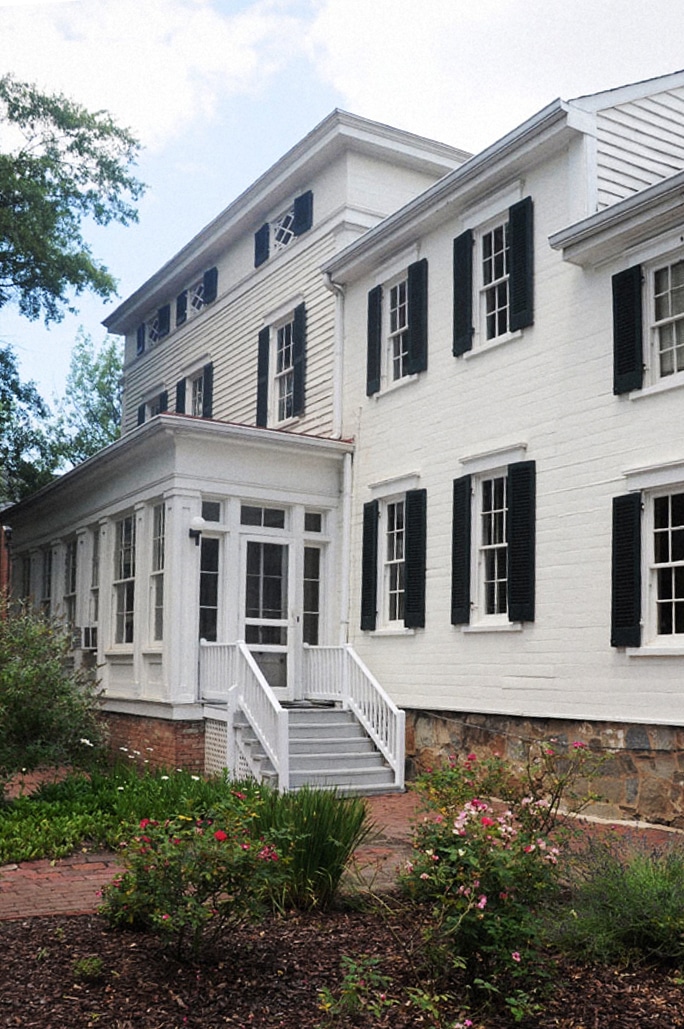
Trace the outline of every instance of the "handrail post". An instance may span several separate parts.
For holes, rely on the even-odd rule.
[[[237,699],[238,687],[236,683],[228,690],[227,707],[227,729],[226,752],[226,765],[231,779],[235,778],[237,769],[237,759],[235,735],[236,730],[235,725],[235,715],[237,707]]]
[[[288,791],[290,786],[289,777],[289,740],[288,713],[286,709],[281,709],[278,713],[278,721],[277,730],[278,734],[277,747],[279,769],[278,784],[279,792],[283,793]]]

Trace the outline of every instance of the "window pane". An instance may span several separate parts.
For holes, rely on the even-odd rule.
[[[263,523],[265,527],[274,528],[284,528],[285,522],[285,511],[281,509],[273,509],[265,508],[263,514]]]
[[[322,514],[315,512],[305,512],[305,531],[310,532],[322,532]]]
[[[262,522],[262,508],[244,505],[241,508],[241,524],[246,525],[253,525],[260,526]]]
[[[659,497],[654,502],[654,523],[656,528],[662,528],[668,525],[669,521],[669,497]]]
[[[221,518],[221,502],[203,501],[201,512],[204,519],[209,522],[220,522]]]

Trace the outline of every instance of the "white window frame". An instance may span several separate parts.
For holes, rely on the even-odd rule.
[[[136,516],[133,511],[117,518],[114,523],[114,562],[112,586],[113,590],[113,638],[115,646],[131,646],[135,641],[135,606],[136,602],[135,591],[136,551]],[[125,524],[130,522],[130,532],[125,536]]]
[[[295,420],[293,412],[294,400],[294,311],[290,311],[289,315],[275,323],[271,328],[269,369],[271,369],[269,394],[270,424],[281,425]]]
[[[160,502],[152,507],[150,512],[151,530],[151,560],[149,613],[150,617],[149,634],[153,645],[162,642],[164,637],[164,579],[165,557],[166,527],[166,510],[164,502]]]
[[[294,201],[290,206],[269,222],[270,248],[270,255],[275,254],[286,248],[295,238],[293,229],[294,223]]]
[[[678,252],[666,254],[652,260],[644,267],[645,309],[644,339],[646,344],[644,357],[647,368],[647,382],[654,386],[659,385],[663,388],[684,384],[684,310],[678,317],[674,316],[658,319],[656,313],[656,277],[659,272],[667,271],[670,273],[675,266],[680,265],[684,276],[684,255],[680,248]],[[681,334],[680,355],[681,370],[674,369],[671,373],[662,373],[661,368],[661,359],[660,341],[661,329],[668,324],[679,324]],[[684,282],[681,287],[684,296]]]
[[[53,563],[53,555],[51,546],[42,550],[41,585],[41,591],[40,610],[46,616],[50,616],[52,612]]]
[[[384,497],[380,501],[379,513],[378,556],[378,619],[380,629],[405,631],[404,613],[405,607],[406,495],[402,493]]]
[[[63,596],[64,613],[65,621],[71,630],[76,624],[78,569],[78,540],[74,537],[65,541],[64,556],[64,573]]]
[[[471,581],[474,585],[472,604],[473,623],[507,626],[511,624],[508,617],[507,594],[508,570],[507,505],[508,492],[507,467],[500,466],[483,472],[474,477],[472,485],[472,515],[473,537],[471,552]],[[497,483],[503,480],[503,507],[491,506],[485,511],[484,497],[486,484]],[[488,582],[503,583],[504,597],[503,605],[500,597],[495,597],[493,605],[488,601]],[[500,569],[498,558],[493,558],[497,567],[492,578],[491,557],[495,554],[505,553],[506,573],[503,577],[497,574]],[[487,610],[492,605],[496,609]],[[495,516],[488,519],[484,516]]]
[[[408,359],[408,323],[409,317],[408,276],[406,271],[388,283],[383,290],[383,323],[386,327],[384,360],[382,378],[388,388],[411,376],[406,367]]]
[[[190,409],[188,413],[196,417],[203,417],[204,391],[205,379],[203,367],[199,372],[187,377],[186,384],[186,388],[190,401],[189,405]]]
[[[510,261],[508,211],[481,226],[475,231],[477,264],[476,274],[477,296],[477,321],[479,328],[479,338],[482,345],[493,345],[513,336],[510,329]],[[490,336],[489,329],[488,297],[497,296],[495,312],[504,311],[506,324],[502,331],[497,327]],[[492,255],[485,256],[486,241],[491,239],[493,247],[502,242],[495,239],[497,234],[502,235],[505,244],[492,251]],[[492,267],[485,274],[485,266],[495,261],[494,254],[502,254],[503,269]],[[505,290],[505,303],[499,306],[498,299],[501,290]],[[495,314],[497,323],[500,315]]]
[[[100,590],[100,566],[102,549],[101,546],[101,531],[99,526],[92,530],[91,539],[90,580],[89,615],[89,623],[92,628],[97,627],[99,620]]]

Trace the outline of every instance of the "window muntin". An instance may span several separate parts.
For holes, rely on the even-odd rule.
[[[485,340],[491,340],[509,333],[509,222],[503,222],[481,234],[481,306]]]
[[[321,578],[321,547],[305,546],[304,551],[303,601],[303,642],[312,645],[318,645],[319,637]]]
[[[63,598],[65,619],[68,625],[72,628],[76,623],[77,579],[77,542],[75,538],[67,542],[65,547],[64,588]]]
[[[99,620],[99,596],[100,574],[100,533],[98,529],[95,529],[92,534],[91,572],[90,593],[90,621],[91,625],[96,625]]]
[[[288,588],[288,545],[248,540],[247,545],[247,555],[245,605],[245,639],[248,644],[255,644],[283,646],[287,644]]]
[[[42,568],[41,591],[41,602],[40,607],[43,614],[47,615],[51,614],[52,591],[52,550],[48,548],[42,552]]]
[[[294,413],[294,350],[293,337],[294,321],[292,320],[278,327],[275,332],[275,357],[274,396],[276,415],[276,421],[281,422],[292,418]]]
[[[654,356],[657,367],[657,376],[661,378],[684,371],[684,260],[656,269],[653,274],[653,324],[655,355]]]
[[[128,644],[134,641],[135,565],[135,515],[129,515],[115,522],[114,576],[115,622],[114,638],[116,644]]]
[[[270,223],[271,245],[271,249],[273,253],[280,251],[290,244],[295,237],[294,228],[294,204]]]
[[[684,492],[655,497],[653,504],[653,563],[652,570],[655,599],[655,631],[658,636],[684,635]]]
[[[388,318],[389,330],[387,344],[387,378],[389,382],[394,382],[408,375],[408,282],[407,278],[403,278],[388,289]]]
[[[482,614],[487,616],[494,615],[505,615],[507,611],[508,561],[507,526],[507,481],[506,476],[501,475],[490,478],[485,478],[480,481],[479,504],[480,529],[478,563],[478,580],[480,588]]]
[[[220,541],[216,538],[202,536],[201,543],[200,568],[199,603],[199,638],[212,642],[217,641],[220,555]]]
[[[197,417],[202,417],[204,406],[204,374],[203,372],[190,379],[190,414]]]
[[[242,525],[255,526],[260,526],[266,528],[284,529],[285,525],[285,510],[246,505],[241,505],[241,516],[240,520]]]
[[[32,589],[31,577],[32,575],[32,560],[30,555],[24,555],[21,560],[21,597],[25,602],[31,597]]]
[[[405,501],[401,499],[387,502],[384,507],[384,551],[382,575],[383,591],[383,609],[384,620],[389,624],[399,622],[403,624],[404,616],[405,582]]]
[[[157,504],[152,511],[152,552],[151,575],[151,598],[150,602],[151,620],[151,634],[153,642],[163,640],[164,605],[164,576],[165,554],[165,504]]]

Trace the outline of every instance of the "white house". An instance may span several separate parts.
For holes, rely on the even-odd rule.
[[[641,816],[684,826],[684,439],[677,416],[684,378],[684,82],[684,72],[571,101],[555,101],[476,157],[337,113],[307,137],[108,319],[106,325],[127,337],[124,434],[119,442],[12,511],[15,590],[65,613],[92,647],[94,626],[108,711],[129,741],[162,732],[178,761],[205,744],[208,765],[277,774],[284,786],[329,774],[300,736],[328,739],[325,718],[347,718],[347,742],[332,761],[345,783],[402,784],[404,719],[408,757],[419,767],[466,745],[519,753],[529,739],[581,740],[611,753],[601,785],[609,817]]]

